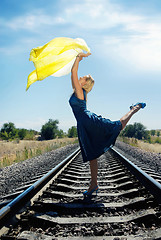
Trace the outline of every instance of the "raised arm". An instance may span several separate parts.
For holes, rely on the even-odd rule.
[[[79,63],[83,58],[84,57],[88,57],[88,56],[92,54],[90,53],[86,53],[88,54],[83,53],[79,53],[78,56],[77,56],[75,61],[71,70],[71,76],[72,86],[74,90],[77,97],[81,99],[85,99],[84,98],[82,87],[80,83],[79,84],[78,75],[78,71]]]

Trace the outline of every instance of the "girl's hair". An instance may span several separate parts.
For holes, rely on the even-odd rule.
[[[94,83],[94,79],[90,76],[92,75],[87,75],[86,78],[86,84],[82,87],[86,92],[87,93],[91,91],[93,87]]]

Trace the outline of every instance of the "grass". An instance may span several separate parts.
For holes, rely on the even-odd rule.
[[[34,141],[28,140],[16,141],[8,142],[4,141],[0,141],[0,168],[7,166],[8,166],[14,163],[23,161],[27,159],[31,158],[61,147],[70,144],[78,142],[77,138],[64,138],[60,139],[57,139],[45,141]],[[151,144],[134,138],[120,137],[117,139],[133,146],[137,147],[146,151],[157,153],[161,153],[161,144],[159,143],[151,143]],[[153,142],[156,138],[157,137],[153,137]]]
[[[27,159],[31,158],[61,147],[65,146],[69,144],[72,144],[77,142],[77,138],[64,138],[60,139],[57,139],[45,141],[37,141],[25,140],[8,142],[4,141],[0,141],[0,168],[11,165],[11,164],[23,161]]]
[[[157,153],[161,153],[161,144],[159,143],[149,143],[145,142],[142,140],[138,140],[134,138],[120,137],[119,136],[118,140],[122,141],[132,146],[137,147],[146,151]]]

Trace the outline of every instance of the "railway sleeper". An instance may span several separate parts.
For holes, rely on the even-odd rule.
[[[122,178],[108,180],[98,179],[98,183],[108,184],[108,183],[112,184],[110,183],[116,183],[120,184],[118,183],[123,183],[132,179],[131,177],[129,180],[129,177],[125,176],[124,177],[120,177]],[[68,178],[63,176],[62,178],[62,176],[58,178],[58,180],[60,183],[72,185],[70,184],[79,184],[80,186],[80,181],[76,179],[72,180],[73,179],[68,179]],[[84,179],[83,184],[89,184],[89,180],[85,180]]]
[[[100,197],[122,197],[120,196],[132,198],[134,197],[143,196],[143,193],[146,193],[146,191],[145,189],[141,189],[139,190],[134,188],[125,191],[123,190],[119,192],[110,192],[104,193],[106,192],[101,193],[101,192],[97,195]],[[44,197],[48,198],[49,197],[57,199],[66,198],[79,199],[83,199],[82,193],[66,193],[59,191],[53,191],[49,189],[49,190],[44,191],[43,196]],[[92,196],[95,197],[95,195]]]
[[[53,202],[53,199],[50,198],[41,200],[41,199],[34,202],[34,204],[32,207],[32,209],[42,211],[42,207],[44,209],[56,211],[58,209],[62,210],[67,209],[77,209],[83,208],[81,209],[86,209],[97,208],[95,209],[102,208],[106,208],[113,209],[115,208],[119,210],[120,209],[122,210],[123,208],[134,209],[143,209],[151,207],[155,208],[158,206],[154,199],[150,197],[151,198],[138,197],[136,197],[132,199],[127,199],[121,202],[113,202],[93,201],[87,201],[89,202],[82,200],[74,200],[66,203],[58,202]]]
[[[154,222],[158,222],[158,219],[154,210],[155,209],[147,209],[145,210],[141,210],[132,214],[121,216],[95,217],[94,216],[88,217],[57,217],[55,213],[53,212],[49,212],[48,214],[40,213],[36,213],[31,216],[30,215],[30,220],[32,220],[37,223],[39,221],[43,223],[57,225],[57,224],[61,225],[68,224],[68,225],[73,224],[71,225],[78,224],[92,224],[99,223],[103,224],[114,223],[118,223],[133,222],[142,223],[146,224],[147,227],[151,226],[153,223]]]
[[[60,183],[54,186],[55,185],[52,185],[50,187],[50,189],[60,191],[69,192],[75,190],[83,191],[84,189],[84,187],[80,187],[72,186],[65,184]],[[116,184],[112,186],[111,185],[109,186],[99,186],[99,190],[101,191],[102,190],[119,189],[127,190],[133,187],[133,183],[129,181],[124,183],[118,184]]]
[[[119,236],[115,235],[116,236],[112,236],[106,235],[106,236],[102,238],[102,236],[88,236],[88,230],[84,235],[86,236],[77,236],[71,237],[73,236],[67,237],[63,237],[62,235],[60,238],[58,233],[57,235],[59,236],[55,237],[48,235],[37,233],[30,231],[24,231],[18,235],[17,240],[22,240],[26,239],[31,240],[35,239],[48,240],[62,240],[62,236],[64,240],[100,240],[105,239],[112,240],[116,239],[119,240],[123,239],[130,240],[138,240],[147,238],[146,239],[146,240],[159,239],[159,238],[161,235],[161,230],[159,229],[155,230],[151,231],[153,230],[150,231],[149,229],[148,233],[149,234],[145,233],[140,234],[140,236],[130,235],[131,236],[126,235],[126,236],[122,238],[121,239],[119,234]],[[75,236],[77,233],[78,235],[81,228],[78,227],[76,233],[75,231]],[[61,232],[66,236],[66,232],[64,231]],[[106,237],[108,236],[108,238]],[[71,230],[70,231],[71,233]]]
[[[74,175],[76,174],[72,174],[66,173],[67,174],[63,173],[62,174],[61,176],[64,178],[69,178],[69,179],[82,181],[82,180],[84,181],[86,179],[90,179],[90,175],[89,174],[87,175],[81,176],[83,175],[79,176]],[[105,179],[112,179],[110,178],[115,179],[121,178],[125,176],[125,172],[121,172],[118,174],[111,174],[103,175],[104,180]],[[98,175],[98,179],[100,179],[102,176]],[[130,174],[128,177],[130,178]]]
[[[108,236],[112,235],[113,239],[118,234],[119,237],[124,236],[125,239],[132,238],[132,233],[136,234],[138,230],[142,227],[145,231],[141,231],[142,234],[146,232],[146,234],[151,231],[151,235],[159,236],[161,229],[157,225],[157,219],[156,212],[152,209],[147,209],[149,210],[140,211],[137,213],[131,214],[124,216],[95,217],[87,217],[83,218],[77,217],[72,218],[70,217],[59,217],[54,213],[50,212],[46,214],[42,213],[37,213],[35,214],[29,213],[29,215],[21,219],[21,222],[19,226],[16,230],[16,235],[19,228],[20,232],[22,227],[23,233],[18,234],[17,238],[10,238],[13,239],[22,239],[26,236],[22,234],[28,231],[27,239],[32,239],[30,233],[35,232],[32,234],[38,234],[38,232],[42,232],[39,236],[41,240],[43,238],[41,234],[45,232],[47,234],[43,237],[48,237],[52,236],[52,240],[58,238],[53,238],[60,236],[65,237],[72,232],[72,236],[92,236],[92,237],[97,236],[104,236],[104,240]],[[153,226],[153,222],[155,222],[155,227]],[[74,239],[73,237],[69,238],[66,239]],[[135,240],[138,237],[135,235]],[[13,228],[12,235],[13,235],[14,230]],[[2,239],[7,239],[6,237]],[[130,236],[127,234],[130,233]],[[139,237],[141,236],[139,233]]]

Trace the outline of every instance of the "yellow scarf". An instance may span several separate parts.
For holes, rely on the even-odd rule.
[[[70,73],[72,67],[76,57],[79,53],[85,51],[90,52],[90,50],[86,43],[83,39],[78,38],[74,39],[64,37],[60,37],[52,40],[48,43],[43,46],[38,47],[31,50],[30,57],[29,61],[33,61],[36,70],[35,70],[29,74],[27,84],[26,91],[30,86],[30,85],[39,80],[42,80],[51,75],[57,77],[59,77],[67,74]]]

